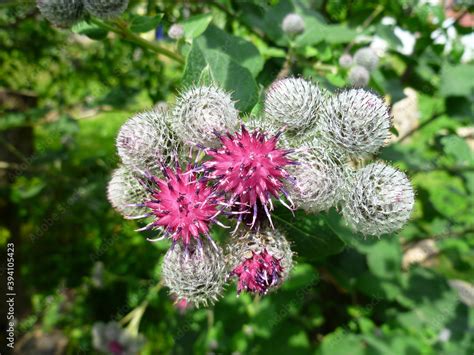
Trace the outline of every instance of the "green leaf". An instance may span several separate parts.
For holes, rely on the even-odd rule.
[[[159,24],[160,23],[162,18],[163,18],[163,14],[159,14],[155,16],[145,16],[135,15],[132,19],[130,27],[130,30],[135,33],[143,33],[148,32],[155,29]]]
[[[208,50],[218,50],[228,55],[239,64],[249,70],[253,77],[256,77],[258,73],[263,69],[264,61],[257,48],[251,43],[239,37],[234,36],[227,33],[215,26],[211,25],[204,33],[202,42]]]
[[[185,39],[193,39],[204,33],[208,26],[212,20],[212,14],[208,13],[206,14],[202,14],[190,17],[190,18],[184,21],[180,22],[184,29]]]
[[[401,260],[402,256],[401,254],[400,245],[396,239],[383,239],[380,240],[372,246],[367,254],[367,263],[370,270],[373,274],[384,279],[392,279],[399,275],[401,267]]]
[[[237,101],[236,106],[240,111],[250,111],[257,101],[258,97],[258,88],[256,83],[248,69],[243,67],[227,54],[215,49],[211,49],[207,48],[205,39],[201,37],[193,41],[191,50],[187,58],[183,79],[184,85],[191,85],[199,83],[202,76],[203,69],[207,71],[206,77],[210,76],[223,88],[231,92],[233,99]]]
[[[463,165],[474,164],[474,159],[470,149],[468,145],[464,139],[455,135],[450,135],[441,139],[441,143],[442,143],[444,147],[444,151],[448,156],[452,156],[456,161],[459,165]]]
[[[441,73],[440,94],[445,97],[452,96],[470,96],[474,95],[474,64],[463,64],[454,66],[449,64],[444,64]]]
[[[358,35],[356,31],[351,29],[344,25],[327,25],[323,23],[315,17],[305,17],[305,30],[296,40],[296,45],[299,46],[315,45],[323,41],[332,44],[348,43]]]
[[[108,31],[104,29],[93,24],[91,24],[86,21],[81,21],[77,23],[71,28],[72,32],[79,34],[84,35],[94,40],[101,40],[107,37]]]
[[[298,255],[308,260],[317,260],[340,252],[344,249],[345,244],[326,224],[322,215],[309,215],[300,210],[295,212],[295,217],[292,216],[291,211],[285,208],[278,208],[272,216],[275,219],[274,224],[285,231],[287,237],[293,242],[293,246]]]

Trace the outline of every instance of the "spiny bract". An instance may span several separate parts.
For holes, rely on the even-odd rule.
[[[107,188],[107,197],[112,206],[121,214],[126,217],[143,214],[146,210],[146,208],[138,206],[147,198],[148,194],[146,190],[139,182],[132,172],[125,167],[121,166],[113,172]]]
[[[230,94],[215,86],[201,86],[199,87],[193,87],[185,91],[178,99],[175,107],[173,113],[172,127],[182,141],[189,144],[197,144],[207,146],[214,146],[219,143],[214,132],[232,132],[238,127],[239,117],[239,112],[235,107]]]
[[[365,47],[357,50],[354,55],[354,63],[356,64],[364,67],[370,72],[376,69],[379,59],[377,55],[373,49],[369,47]]]
[[[370,79],[370,74],[368,70],[364,67],[359,65],[356,65],[350,69],[348,76],[349,83],[353,86],[356,87],[366,87]]]
[[[414,193],[410,182],[405,174],[390,166],[380,163],[373,163],[356,172],[347,194],[344,199],[344,203],[342,211],[345,219],[352,227],[354,230],[366,235],[372,235],[379,236],[383,234],[395,232],[404,226],[410,217],[414,204]]]
[[[316,148],[310,148],[310,145],[304,145],[301,149],[294,153],[295,158],[300,164],[290,167],[289,171],[294,178],[294,183],[288,184],[288,190],[292,199],[295,203],[297,207],[312,213],[320,212],[335,206],[339,202],[342,197],[342,191],[345,181],[344,172],[342,162],[332,155],[328,154],[327,150],[322,147]]]
[[[55,25],[59,27],[70,27],[80,20],[83,16],[83,4],[82,0],[37,0],[37,6],[43,16],[49,21]]]
[[[287,34],[291,36],[304,32],[305,26],[304,20],[299,14],[293,13],[290,14],[286,15],[283,20],[281,26],[283,31]]]
[[[248,231],[232,238],[227,246],[227,267],[230,272],[230,276],[234,276],[238,277],[237,293],[244,291],[252,293],[265,294],[270,290],[277,288],[287,279],[291,270],[293,262],[293,255],[288,242],[282,233],[277,230],[272,230],[267,229],[257,232]]]
[[[164,258],[162,269],[162,278],[165,284],[178,300],[184,299],[196,306],[213,304],[220,297],[225,285],[226,274],[224,257],[221,248],[211,244],[208,240],[203,240],[200,248],[195,240],[190,245],[186,250],[178,243],[174,247],[169,249]]]
[[[149,171],[157,175],[161,168],[161,163],[166,164],[171,163],[179,152],[181,148],[169,127],[169,121],[167,115],[163,110],[157,109],[152,110],[137,114],[128,120],[121,128],[118,134],[116,142],[118,153],[123,163],[131,169],[143,171]]]
[[[311,82],[301,78],[286,78],[273,83],[267,91],[264,106],[266,118],[274,121],[280,127],[287,126],[288,130],[292,130],[303,133],[304,130],[309,128],[317,123],[317,114],[323,98],[321,90],[316,85]]]
[[[388,109],[383,100],[376,95],[368,91],[361,89],[350,89],[352,90],[343,91],[336,95],[326,101],[321,110],[320,123],[319,130],[323,140],[346,155],[356,157],[374,153],[381,148],[388,137],[391,121]]]
[[[83,0],[86,10],[92,15],[99,18],[106,19],[110,19],[115,18],[119,16],[127,9],[128,5],[128,0]]]

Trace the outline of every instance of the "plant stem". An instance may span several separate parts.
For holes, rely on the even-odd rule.
[[[185,64],[183,58],[178,54],[167,49],[163,48],[152,42],[148,41],[144,39],[138,35],[130,31],[126,22],[122,21],[117,21],[115,26],[103,21],[99,20],[95,18],[91,18],[90,22],[102,28],[120,35],[125,39],[138,45],[144,48],[165,56],[176,61],[181,64]]]

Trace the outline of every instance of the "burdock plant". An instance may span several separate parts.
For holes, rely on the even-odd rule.
[[[157,237],[148,237],[149,241],[170,240],[171,246],[164,258],[162,270],[163,281],[177,300],[184,300],[196,306],[213,304],[220,296],[226,283],[235,280],[237,284],[237,293],[246,292],[263,295],[278,288],[290,277],[293,260],[290,244],[271,219],[275,204],[280,204],[291,210],[302,209],[309,213],[318,213],[334,207],[340,210],[348,224],[359,233],[377,236],[398,231],[409,219],[413,206],[414,194],[408,179],[403,173],[382,163],[370,164],[355,171],[354,166],[363,166],[382,147],[388,136],[391,121],[388,107],[380,97],[364,89],[351,89],[332,94],[322,90],[313,82],[300,78],[288,78],[274,82],[266,92],[263,117],[253,116],[245,123],[235,106],[231,95],[216,84],[190,87],[182,93],[169,113],[162,110],[149,111],[135,116],[124,124],[117,139],[118,152],[124,166],[113,177],[109,185],[109,198],[114,207],[129,218],[147,218],[147,223],[138,229],[159,232]],[[211,238],[212,228],[224,227],[228,232],[219,238]],[[224,251],[219,244],[224,241],[226,245]]]

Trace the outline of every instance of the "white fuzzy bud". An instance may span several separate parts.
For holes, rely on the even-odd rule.
[[[325,149],[314,149],[304,145],[301,150],[294,153],[291,157],[300,164],[289,168],[290,173],[296,180],[287,184],[289,193],[291,198],[298,208],[301,208],[311,213],[316,213],[327,210],[332,207],[336,206],[342,197],[342,192],[345,182],[344,169],[341,161],[338,160]]]
[[[286,15],[282,22],[281,26],[284,33],[288,35],[293,36],[303,32],[305,28],[305,25],[304,20],[300,15],[295,13],[291,13],[291,14]]]
[[[339,65],[344,68],[348,68],[352,65],[353,61],[353,59],[351,55],[346,53],[339,58]]]
[[[300,132],[313,126],[317,123],[317,114],[322,101],[323,95],[321,91],[316,85],[309,81],[299,78],[287,78],[275,82],[270,86],[266,93],[264,110],[265,110],[266,119],[273,120],[276,127],[280,127],[287,126],[289,130],[295,130]]]
[[[125,122],[121,128],[116,139],[117,151],[123,163],[132,170],[148,171],[158,175],[160,171],[160,163],[169,163],[173,161],[180,151],[181,147],[170,128],[169,118],[166,112],[160,109],[153,108],[152,110],[137,114]]]
[[[202,247],[198,247],[196,243],[188,245],[189,250],[185,251],[182,245],[178,243],[172,248],[169,249],[164,258],[162,269],[162,276],[164,284],[169,288],[171,293],[178,299],[184,299],[197,307],[202,305],[207,306],[215,303],[221,295],[224,288],[226,277],[225,260],[222,251],[220,247],[215,248],[207,239],[202,239]]]
[[[173,113],[172,127],[180,139],[187,144],[201,144],[205,146],[215,146],[219,144],[219,140],[214,133],[234,132],[238,126],[239,120],[239,112],[235,107],[230,94],[215,86],[203,86],[199,87],[193,87],[184,92],[178,99],[175,107]]]
[[[320,124],[318,128],[323,140],[346,155],[354,157],[375,153],[381,147],[389,136],[389,129],[391,125],[391,121],[388,109],[383,100],[376,95],[368,91],[361,89],[353,89],[344,91],[326,101],[321,109]]]
[[[354,63],[360,66],[364,67],[370,72],[376,69],[377,65],[378,65],[379,59],[377,55],[373,49],[369,47],[363,47],[365,48],[361,48],[355,52],[354,57]]]
[[[103,19],[112,19],[118,17],[127,9],[128,5],[128,0],[83,0],[86,10],[93,16]]]
[[[371,235],[378,236],[389,233],[395,232],[402,228],[410,217],[414,204],[414,193],[410,182],[405,174],[390,166],[380,163],[373,163],[356,172],[354,177],[350,184],[347,195],[344,199],[344,205],[342,210],[344,218],[354,230],[365,235]]]
[[[144,207],[131,206],[135,204],[142,204],[147,199],[148,194],[145,188],[141,185],[137,179],[126,167],[123,166],[113,171],[111,179],[108,184],[107,191],[107,197],[114,209],[124,216],[136,216],[144,214],[148,210]]]
[[[370,74],[368,70],[364,67],[359,65],[356,65],[350,69],[348,76],[349,83],[353,86],[356,87],[366,87],[370,79]]]
[[[171,39],[178,40],[184,37],[184,29],[182,25],[178,24],[173,24],[170,28],[168,32],[168,35]]]
[[[59,27],[70,27],[81,19],[83,15],[83,4],[81,0],[37,0],[37,6],[42,15],[49,21],[55,25]]]

